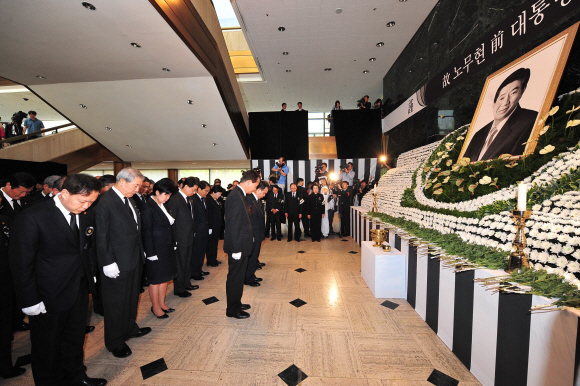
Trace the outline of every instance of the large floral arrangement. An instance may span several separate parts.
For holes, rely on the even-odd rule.
[[[515,183],[524,180],[532,186],[528,199],[528,207],[534,211],[525,228],[528,244],[526,251],[530,256],[532,271],[514,276],[513,281],[524,282],[537,293],[554,297],[555,283],[566,284],[556,289],[565,305],[576,305],[579,294],[570,294],[570,288],[580,289],[580,145],[580,129],[576,130],[580,120],[580,93],[571,93],[562,97],[559,106],[554,107],[541,121],[542,130],[534,153],[524,158],[516,159],[508,155],[486,162],[472,162],[466,159],[457,160],[468,128],[463,126],[439,142],[400,155],[396,168],[391,170],[380,179],[378,191],[378,209],[392,221],[399,221],[398,226],[415,235],[420,228],[435,233],[423,234],[444,249],[461,250],[460,256],[474,262],[479,266],[496,269],[505,268],[516,230],[510,212],[515,206]],[[368,209],[372,208],[372,197],[365,197],[362,205]],[[470,249],[458,249],[457,240],[475,247]],[[474,246],[486,248],[487,253],[482,253]],[[535,280],[542,280],[543,285],[538,285]],[[546,289],[545,283],[551,283]]]

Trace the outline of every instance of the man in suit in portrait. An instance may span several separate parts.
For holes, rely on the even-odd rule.
[[[302,210],[304,201],[302,196],[297,192],[297,186],[294,182],[290,186],[290,192],[287,191],[284,205],[284,209],[285,215],[287,219],[288,233],[288,242],[292,242],[292,237],[293,227],[294,225],[294,241],[300,242],[301,231],[300,226],[300,220],[302,217]]]
[[[260,181],[255,192],[246,196],[253,229],[253,249],[248,261],[248,262],[244,284],[256,287],[260,286],[261,278],[257,278],[255,274],[258,264],[258,260],[261,248],[261,244],[265,237],[265,215],[261,199],[268,193],[268,184],[264,181]]]
[[[198,190],[191,198],[194,215],[194,229],[192,255],[191,266],[191,279],[198,281],[204,280],[204,276],[209,275],[209,272],[202,270],[203,265],[207,248],[208,238],[210,230],[208,223],[208,219],[207,204],[205,200],[210,188],[209,184],[205,181],[200,181]]]
[[[528,68],[519,68],[507,77],[501,84],[495,94],[493,105],[493,120],[473,135],[472,139],[463,156],[468,158],[472,161],[485,160],[496,158],[503,154],[522,155],[533,129],[538,112],[520,107],[519,102],[527,87],[531,73]]]
[[[227,198],[225,210],[226,224],[224,244],[224,252],[228,254],[228,274],[226,284],[227,307],[226,316],[241,319],[247,318],[251,315],[244,310],[250,309],[249,305],[241,303],[248,261],[253,249],[253,228],[248,210],[247,195],[253,193],[260,181],[258,172],[253,170],[249,170],[243,173],[241,181],[230,193]]]
[[[191,265],[194,231],[194,216],[191,204],[190,197],[198,191],[199,179],[192,177],[188,177],[183,180],[179,186],[179,192],[175,194],[166,202],[165,207],[176,220],[172,226],[175,232],[177,245],[176,256],[177,277],[173,280],[174,284],[174,295],[185,298],[191,296],[190,290],[197,290],[199,286],[191,284],[190,280],[191,274]]]
[[[88,377],[83,363],[84,353],[85,327],[88,309],[88,293],[95,290],[89,252],[93,244],[94,232],[92,212],[87,210],[97,198],[100,187],[98,179],[86,174],[72,174],[66,179],[58,196],[38,204],[23,212],[17,217],[11,234],[10,261],[17,297],[23,312],[29,316],[33,378],[36,385],[106,385],[107,380]]]
[[[105,347],[116,357],[122,358],[131,355],[132,351],[125,342],[130,339],[144,336],[152,330],[148,327],[139,328],[136,321],[140,287],[141,274],[145,258],[141,236],[141,224],[139,211],[131,197],[137,192],[143,180],[143,175],[137,170],[133,168],[125,168],[117,174],[115,186],[100,196],[98,205],[94,208],[95,216],[95,225],[97,248],[97,257],[101,279],[101,293],[105,315],[104,323],[105,327]]]

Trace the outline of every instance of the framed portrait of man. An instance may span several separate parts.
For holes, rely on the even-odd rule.
[[[487,78],[473,119],[467,134],[459,159],[466,157],[473,162],[495,159],[504,154],[518,157],[533,153],[542,125],[537,123],[550,109],[580,22],[576,24],[494,73]]]

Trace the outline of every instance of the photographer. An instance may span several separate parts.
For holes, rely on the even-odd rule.
[[[342,165],[340,166],[341,170],[341,180],[348,183],[348,186],[353,186],[354,181],[355,177],[355,173],[353,169],[353,163],[349,161],[347,165]]]
[[[370,110],[371,108],[371,104],[369,101],[369,97],[370,96],[366,95],[364,97],[357,101],[357,108],[362,109]]]
[[[319,182],[320,178],[325,178],[327,179],[329,175],[329,173],[327,170],[327,162],[326,164],[325,162],[320,165],[315,167],[315,182]]]
[[[270,170],[276,173],[277,186],[278,185],[284,192],[286,184],[286,179],[289,172],[289,169],[287,165],[286,166],[286,161],[285,157],[280,157],[278,162],[275,164],[277,165]]]

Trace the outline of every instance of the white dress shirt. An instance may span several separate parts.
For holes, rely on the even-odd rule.
[[[490,138],[491,135],[494,128],[494,126],[492,122],[492,127],[489,132],[485,139],[484,144],[480,153],[477,160],[481,160],[481,159],[485,153],[489,148],[494,139],[498,136],[501,130],[507,121],[511,116],[515,110],[515,108],[510,115],[509,115],[502,120],[496,125],[495,126],[496,132],[493,137],[489,144],[485,145]]]
[[[187,195],[185,195],[180,189],[179,192],[181,194],[184,199],[186,203],[190,208],[190,210],[192,218],[193,218],[193,213],[191,205],[190,206],[189,201]]]
[[[71,212],[65,208],[60,200],[59,195],[60,197],[60,193],[58,194],[52,198],[54,201],[56,206],[61,212],[65,218],[68,224],[70,224],[71,220]],[[78,214],[75,215],[76,219],[76,223],[80,231],[80,228],[79,217]]]
[[[4,188],[0,188],[0,192],[1,190],[5,199],[10,205],[12,208],[13,210],[14,208],[13,199],[9,196],[8,195],[4,190]],[[16,200],[19,205],[21,205],[21,204],[20,200]]]
[[[124,206],[125,204],[125,199],[126,197],[118,190],[113,186],[112,189],[115,193],[119,196],[123,203]],[[129,202],[129,206],[133,214],[136,225],[138,223],[137,216],[134,208],[130,201]],[[128,201],[128,198],[127,199]]]

